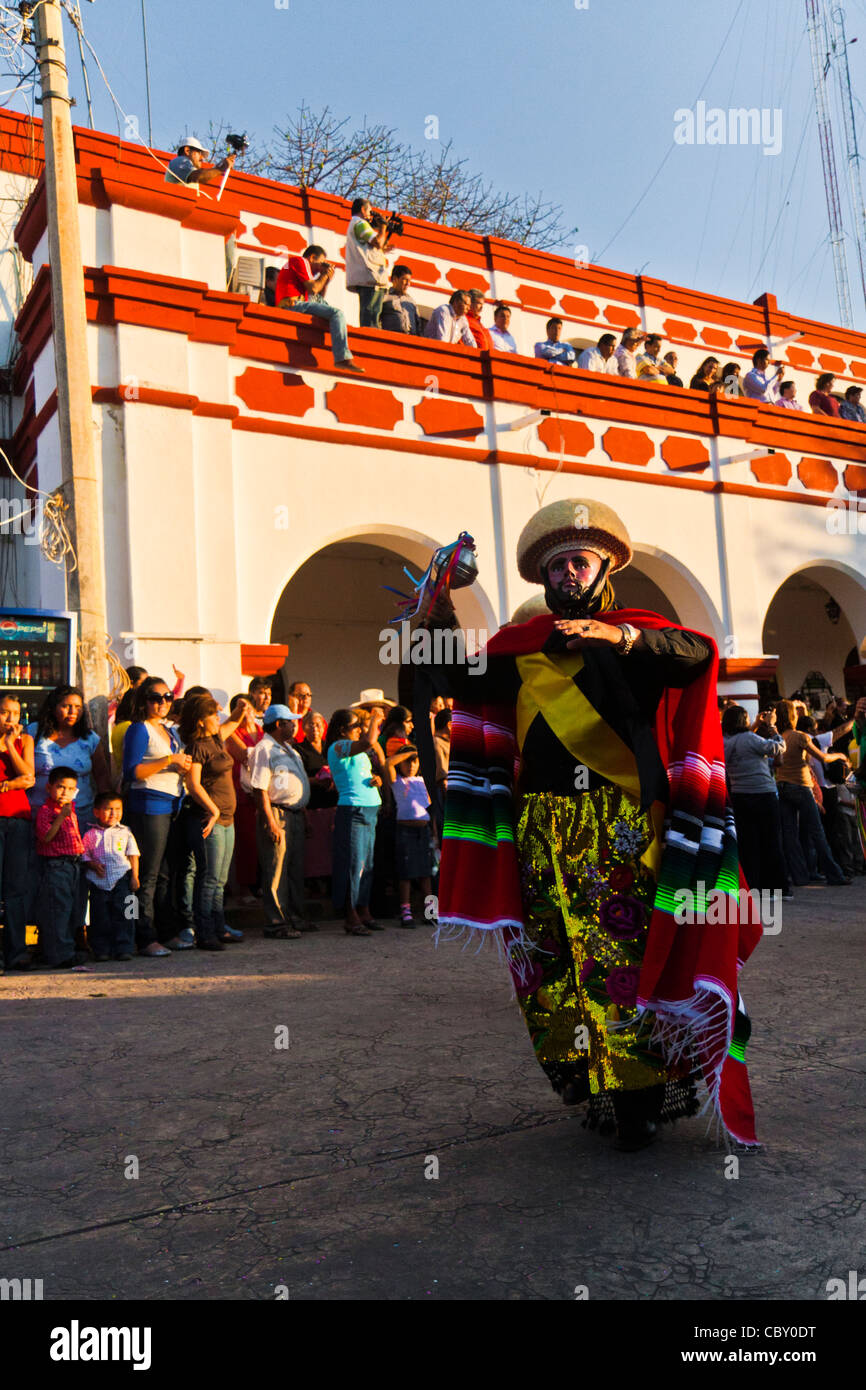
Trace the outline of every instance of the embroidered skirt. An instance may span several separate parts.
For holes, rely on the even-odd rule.
[[[517,841],[527,938],[539,948],[530,965],[528,980],[515,986],[537,1059],[558,1092],[571,1083],[584,1097],[603,1098],[615,1092],[670,1085],[662,1118],[694,1112],[697,1107],[687,1075],[672,1075],[649,1043],[653,1017],[637,1018],[636,995],[655,889],[655,877],[641,859],[655,835],[650,818],[627,793],[611,785],[572,797],[536,792],[524,797],[518,810]],[[590,1125],[612,1119],[610,1101],[590,1109]]]

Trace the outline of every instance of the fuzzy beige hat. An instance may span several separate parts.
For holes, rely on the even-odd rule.
[[[565,499],[547,505],[539,510],[525,526],[519,538],[517,550],[518,570],[522,578],[532,583],[544,583],[542,569],[556,554],[569,549],[585,549],[610,559],[610,573],[623,568],[631,562],[632,550],[627,530],[618,515],[606,504],[590,499]]]

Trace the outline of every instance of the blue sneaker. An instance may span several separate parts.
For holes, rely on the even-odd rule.
[[[244,935],[243,931],[231,927],[226,924],[223,929],[223,940],[227,939],[234,942],[240,942],[244,940]]]

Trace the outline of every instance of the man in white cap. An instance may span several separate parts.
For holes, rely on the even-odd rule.
[[[263,715],[264,738],[248,752],[247,770],[257,812],[256,832],[264,905],[268,920],[264,932],[265,937],[298,938],[303,930],[316,930],[304,918],[304,851],[306,824],[304,814],[310,795],[309,781],[300,755],[292,745],[295,725],[300,716],[281,704],[268,706]]]
[[[419,748],[430,693],[455,694],[438,904],[439,930],[468,944],[493,937],[507,956],[537,1061],[567,1105],[589,1101],[588,1127],[616,1131],[618,1147],[635,1151],[653,1140],[657,1121],[695,1113],[700,1081],[730,1135],[747,1145],[757,1142],[743,1053],[749,1025],[738,1007],[737,970],[761,935],[760,924],[741,915],[734,821],[726,796],[723,750],[716,698],[717,659],[713,641],[653,613],[617,609],[610,577],[632,560],[628,531],[612,508],[593,499],[566,499],[545,506],[526,524],[518,542],[518,569],[525,582],[542,585],[548,612],[502,628],[486,646],[486,666],[408,665],[400,672],[406,685],[413,678]],[[456,626],[453,605],[440,597],[424,626]],[[726,906],[725,926],[704,905],[717,887]],[[695,909],[690,919],[673,916],[681,889]]]
[[[164,182],[179,184],[208,183],[220,182],[224,171],[233,167],[236,157],[235,153],[228,154],[218,165],[205,167],[208,151],[194,136],[185,136],[177,148],[177,154],[167,165]]]

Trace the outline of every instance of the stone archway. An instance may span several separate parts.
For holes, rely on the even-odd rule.
[[[810,672],[821,672],[836,695],[845,692],[844,668],[849,664],[852,650],[859,652],[859,661],[866,661],[866,577],[837,562],[821,560],[804,565],[789,576],[777,589],[768,606],[763,627],[763,644],[765,652],[779,655],[777,675],[778,688],[784,695],[800,689]]]
[[[308,680],[313,692],[313,706],[328,718],[335,708],[356,701],[362,688],[381,688],[390,699],[397,699],[398,667],[380,660],[384,646],[379,634],[392,624],[400,602],[384,585],[407,591],[411,585],[402,566],[420,576],[440,542],[421,537],[378,530],[341,537],[323,544],[294,570],[277,600],[272,619],[270,641],[290,646],[283,678]],[[461,626],[483,643],[499,628],[488,596],[477,581],[471,588],[454,591],[453,598]]]
[[[645,608],[657,612],[678,624],[712,636],[721,647],[724,637],[723,624],[714,603],[696,577],[674,557],[655,547],[634,543],[634,557],[631,565],[613,579],[617,600],[621,607]]]

